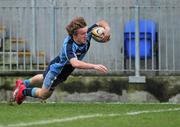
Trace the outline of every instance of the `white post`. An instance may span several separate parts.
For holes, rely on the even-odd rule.
[[[132,83],[143,83],[147,82],[145,80],[145,76],[140,76],[140,55],[139,50],[140,52],[139,47],[139,9],[138,4],[135,8],[135,52],[136,50],[135,55],[135,76],[129,76],[129,82]]]
[[[51,31],[52,35],[51,36],[51,40],[53,44],[51,45],[50,46],[50,59],[54,58],[55,57],[56,49],[55,51],[56,46],[55,48],[56,40],[56,1],[55,0],[50,2],[52,2],[52,12],[51,27]]]
[[[139,36],[139,9],[138,5],[135,9],[135,50],[136,48],[135,53],[135,76],[140,76],[140,72],[139,74],[140,68],[140,57],[139,48],[140,50],[139,45],[139,39],[140,41]]]
[[[31,0],[32,14],[32,43],[31,41],[32,46],[31,47],[31,51],[32,55],[31,56],[31,61],[30,59],[31,63],[30,65],[32,66],[30,68],[32,69],[32,67],[33,56],[36,56],[36,7],[35,9],[36,5],[36,0]]]

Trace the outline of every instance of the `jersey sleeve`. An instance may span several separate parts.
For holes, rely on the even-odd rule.
[[[99,25],[96,24],[94,24],[88,28],[87,34],[88,38],[87,37],[88,43],[90,43],[92,36],[91,32],[93,28],[97,27]]]
[[[72,58],[77,58],[77,57],[74,50],[73,49],[73,43],[69,42],[68,42],[65,48],[65,55],[68,60],[70,60]]]
[[[93,28],[99,26],[96,24],[92,24],[94,25],[91,25],[88,29],[87,33],[90,33],[91,32]]]

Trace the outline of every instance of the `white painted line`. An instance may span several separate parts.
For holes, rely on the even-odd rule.
[[[175,111],[179,111],[180,109],[180,108],[168,108],[170,109],[166,109],[152,110],[148,110],[140,111],[132,112],[128,112],[125,114],[130,115],[135,115],[148,113],[152,113],[165,112]]]
[[[176,111],[180,111],[180,108],[170,108],[168,109],[151,110],[144,110],[140,111],[128,112],[124,114],[113,114],[115,113],[109,114],[96,114],[86,115],[82,115],[71,117],[63,118],[59,119],[45,120],[38,121],[34,122],[29,122],[23,123],[11,124],[4,126],[5,125],[0,125],[0,127],[24,127],[29,126],[40,125],[49,124],[56,123],[60,123],[65,122],[78,120],[85,119],[100,117],[108,117],[123,116],[127,116],[136,115],[148,113],[152,113],[165,112]]]
[[[35,122],[24,123],[12,124],[6,126],[9,127],[23,127],[27,126],[40,125],[48,124],[57,123],[65,122],[77,120],[82,119],[92,118],[97,117],[101,117],[101,115],[99,114],[95,114],[91,115],[82,115],[73,117],[69,117],[60,119],[44,120]]]

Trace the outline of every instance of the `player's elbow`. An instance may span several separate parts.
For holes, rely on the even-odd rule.
[[[75,68],[80,68],[80,64],[77,62],[72,63],[70,64]]]
[[[70,61],[71,65],[75,68],[80,68],[81,65],[80,64],[79,60],[75,59],[77,58],[72,58]]]

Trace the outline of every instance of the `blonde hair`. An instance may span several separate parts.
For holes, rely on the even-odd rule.
[[[87,26],[86,22],[83,17],[77,17],[73,19],[66,27],[67,32],[70,36],[75,35],[77,34],[77,30],[80,28],[85,28],[83,27]]]

